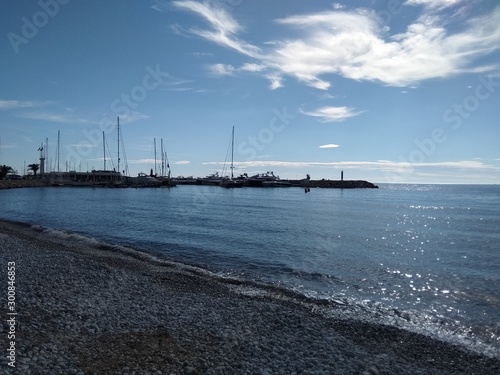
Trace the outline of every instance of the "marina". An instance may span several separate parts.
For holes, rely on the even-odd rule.
[[[361,188],[378,188],[375,184],[362,180],[344,180],[344,171],[340,173],[340,180],[311,180],[309,173],[304,179],[296,180],[282,179],[271,171],[264,172],[249,176],[245,173],[234,177],[234,126],[232,129],[230,145],[230,162],[225,162],[221,172],[215,172],[205,177],[175,177],[171,175],[171,170],[163,140],[161,139],[160,153],[161,157],[159,162],[157,156],[156,138],[154,138],[154,162],[149,174],[141,172],[135,177],[127,175],[128,167],[127,160],[122,160],[119,149],[124,150],[123,137],[121,132],[119,116],[117,118],[117,150],[116,167],[109,171],[106,167],[109,162],[114,166],[113,160],[109,160],[104,130],[102,134],[103,160],[103,169],[84,172],[73,170],[61,172],[59,164],[60,146],[60,130],[58,133],[55,172],[50,170],[47,157],[48,139],[37,149],[40,153],[39,164],[31,164],[35,168],[35,173],[23,176],[17,175],[11,167],[0,179],[0,188],[39,186],[76,187],[149,187],[174,187],[178,185],[213,185],[227,188],[244,187],[277,188],[291,187],[312,188],[338,188],[342,189]],[[225,175],[229,164],[230,176]],[[120,162],[124,168],[120,173]],[[12,179],[17,181],[11,184]]]

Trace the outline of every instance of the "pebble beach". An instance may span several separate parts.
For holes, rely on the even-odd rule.
[[[2,356],[0,360],[0,374],[284,374],[356,374],[367,375],[390,374],[500,374],[500,359],[474,353],[460,347],[392,327],[351,320],[326,318],[316,311],[310,301],[285,298],[287,292],[277,289],[270,293],[249,293],[244,283],[217,277],[200,269],[158,259],[144,253],[97,242],[93,244],[46,236],[31,226],[0,220],[1,281],[6,291],[8,262],[15,262],[15,367],[10,366],[7,354],[10,343],[6,293],[2,292]]]

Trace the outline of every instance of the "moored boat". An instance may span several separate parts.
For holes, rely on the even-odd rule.
[[[224,178],[219,182],[219,186],[226,188],[239,188],[243,187],[243,182],[234,179],[233,171],[234,167],[234,125],[232,129],[231,144],[231,165],[230,163],[231,177],[229,178]]]
[[[129,182],[132,187],[160,187],[162,183],[161,182],[161,181],[150,175],[148,175],[144,173],[139,173],[137,177],[133,177],[129,178]]]
[[[204,185],[219,185],[219,183],[224,179],[220,176],[219,176],[218,172],[213,173],[215,174],[211,174],[203,178],[198,178],[197,181],[199,184]]]
[[[272,171],[268,171],[268,172],[255,175],[248,178],[246,184],[252,187],[277,187],[280,185],[284,186],[288,184],[291,186],[289,183],[280,179],[279,176],[275,176]]]

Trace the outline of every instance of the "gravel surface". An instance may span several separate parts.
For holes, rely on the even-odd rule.
[[[500,374],[500,359],[486,357],[416,334],[394,328],[353,321],[327,319],[317,314],[306,304],[287,299],[245,295],[237,292],[235,283],[216,278],[193,268],[156,260],[144,254],[120,251],[110,246],[91,246],[49,237],[27,226],[0,221],[1,278],[4,289],[1,305],[2,319],[0,374],[356,374],[367,375],[390,374]],[[15,370],[8,366],[9,325],[7,321],[7,262],[15,262],[16,282]]]

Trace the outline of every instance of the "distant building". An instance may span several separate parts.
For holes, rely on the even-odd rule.
[[[22,178],[23,177],[17,174],[11,173],[13,174],[7,174],[6,177],[7,180],[21,180]]]
[[[117,184],[121,184],[125,182],[125,178],[119,172],[113,171],[94,170],[89,172],[78,172],[74,171],[66,172],[51,172],[45,174],[45,178],[53,185],[76,186],[110,185]]]

